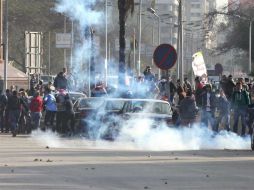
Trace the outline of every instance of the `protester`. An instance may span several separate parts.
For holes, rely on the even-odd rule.
[[[16,90],[14,90],[11,96],[9,96],[8,100],[7,107],[9,114],[7,115],[9,115],[8,119],[9,119],[11,129],[13,137],[15,137],[17,133],[19,119],[21,112],[21,104],[23,104],[22,100],[18,97],[18,94]]]
[[[31,131],[30,128],[31,126],[28,125],[31,123],[27,123],[27,119],[29,114],[28,115],[29,110],[28,109],[29,99],[27,93],[23,90],[25,89],[20,89],[20,97],[22,101],[24,104],[21,105],[21,114],[19,120],[19,132],[28,133]]]
[[[204,86],[201,82],[199,77],[196,77],[195,80],[195,96],[196,102],[198,107],[201,107],[202,105],[202,95],[204,91]]]
[[[147,81],[155,81],[155,75],[152,73],[150,65],[149,67],[148,65],[143,73],[144,75],[144,80]]]
[[[65,112],[65,104],[64,106],[66,92],[64,91],[66,90],[60,89],[56,96],[57,109],[56,116],[56,131],[60,133],[63,133]]]
[[[219,126],[222,121],[224,121],[225,129],[228,131],[230,131],[230,103],[225,94],[222,88],[221,90],[220,88],[217,101],[217,106],[216,106],[218,110],[219,114],[216,122],[215,131],[218,132]]]
[[[49,126],[54,130],[55,130],[54,127],[54,121],[57,109],[56,100],[55,96],[52,94],[50,89],[48,88],[46,88],[45,93],[44,99],[43,100],[45,107],[46,112],[44,121],[45,125],[45,127],[49,127]]]
[[[177,80],[177,85],[176,89],[178,97],[178,105],[180,105],[180,102],[184,99],[185,95],[185,92],[183,87],[182,87],[180,79]]]
[[[208,127],[210,122],[211,129],[214,131],[216,131],[215,126],[215,112],[216,104],[215,95],[212,91],[212,88],[210,84],[206,84],[206,85],[204,88],[204,92],[201,97],[202,98],[202,102],[201,107],[202,107],[201,118],[201,123],[206,127]]]
[[[241,118],[241,122],[242,126],[241,135],[244,136],[246,131],[246,125],[247,125],[246,121],[247,109],[250,102],[249,96],[247,91],[243,89],[242,83],[241,82],[237,82],[236,85],[236,87],[233,93],[232,94],[232,103],[234,111],[234,117],[233,132],[238,133],[238,126],[239,118]]]
[[[58,73],[58,74],[54,81],[54,85],[56,89],[67,89],[67,83],[68,85],[67,79],[63,72],[62,72]]]
[[[198,107],[196,105],[195,97],[193,95],[191,90],[188,90],[186,94],[186,95],[180,103],[179,110],[181,125],[191,127],[192,125],[196,120],[197,113],[198,111]]]
[[[183,88],[185,92],[192,91],[192,87],[190,81],[189,83],[188,78],[184,78]]]
[[[4,93],[3,95],[1,89],[0,92],[0,126],[2,134],[4,132],[5,118],[5,114],[6,108],[8,101],[7,97]]]
[[[42,115],[43,105],[43,101],[41,97],[40,98],[40,93],[41,92],[37,91],[31,101],[30,106],[31,116],[31,120],[33,124],[33,129],[39,129],[40,127],[40,122]]]
[[[228,100],[231,100],[231,96],[233,93],[235,86],[236,86],[234,81],[232,75],[229,75],[227,81],[224,91],[225,94]]]
[[[92,90],[91,92],[91,96],[94,97],[98,97],[107,96],[107,92],[105,87],[102,81],[99,81]]]
[[[65,104],[65,115],[64,119],[65,117],[64,128],[64,133],[67,133],[65,132],[70,131],[70,134],[74,134],[75,130],[75,116],[73,108],[73,104],[70,98],[69,94],[66,94],[65,99],[64,106]]]

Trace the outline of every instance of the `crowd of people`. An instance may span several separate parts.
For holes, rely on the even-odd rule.
[[[138,91],[134,92],[134,97],[141,97],[148,98],[153,97],[167,101],[175,108],[177,116],[175,122],[177,126],[190,126],[197,123],[202,126],[209,127],[216,133],[219,129],[221,127],[228,131],[238,133],[239,126],[241,126],[241,130],[240,134],[244,136],[253,132],[252,126],[254,121],[254,105],[252,102],[252,96],[254,88],[253,85],[248,78],[243,78],[233,79],[232,75],[227,76],[223,75],[220,82],[218,84],[205,82],[199,77],[195,77],[195,84],[191,86],[191,82],[186,77],[182,83],[179,79],[174,83],[171,77],[162,77],[161,80],[155,81],[155,77],[152,73],[149,66],[144,72],[144,77],[137,80],[145,85],[146,90],[142,91],[141,84],[137,87]],[[239,125],[239,119],[241,122]]]
[[[191,126],[198,123],[202,126],[211,128],[214,132],[218,132],[220,128],[238,133],[238,127],[241,126],[241,135],[245,136],[248,131],[249,135],[253,133],[252,125],[254,121],[254,107],[252,103],[253,86],[251,82],[247,79],[240,78],[234,81],[232,76],[222,76],[219,85],[205,83],[198,77],[195,78],[195,82],[194,86],[186,77],[183,82],[178,79],[174,82],[171,77],[162,77],[159,81],[152,72],[151,67],[147,66],[142,76],[137,77],[126,89],[126,93],[122,96],[125,98],[134,98],[159,99],[167,101],[171,104],[174,109],[173,119],[176,126]],[[11,89],[7,89],[5,93],[1,93],[0,100],[0,126],[2,134],[12,132],[13,136],[20,132],[27,133],[31,132],[31,130],[40,128],[45,129],[49,128],[60,133],[74,133],[75,129],[75,114],[73,108],[73,103],[67,91],[68,80],[66,76],[66,68],[56,76],[54,82],[50,82],[46,85],[43,85],[42,81],[37,81],[34,76],[31,76],[30,85],[30,90],[19,89],[19,91]],[[100,82],[91,89],[91,96],[110,96],[110,88],[105,87],[103,83]],[[43,125],[41,125],[42,115],[45,115]],[[239,125],[239,119],[241,119],[241,125]]]
[[[14,138],[17,133],[30,133],[31,130],[40,128],[44,130],[45,129],[49,128],[60,133],[73,132],[74,122],[74,117],[73,104],[71,100],[69,95],[66,90],[67,86],[67,82],[65,68],[63,71],[58,74],[54,81],[55,82],[49,81],[47,85],[43,85],[42,81],[38,81],[34,75],[31,76],[30,83],[30,90],[21,89],[20,88],[18,92],[14,87],[7,89],[5,93],[0,92],[0,127],[2,133],[7,133],[11,132]],[[43,128],[41,125],[42,113],[45,112],[44,123]]]

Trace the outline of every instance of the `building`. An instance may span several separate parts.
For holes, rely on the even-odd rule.
[[[205,55],[210,49],[215,48],[217,44],[212,31],[211,32],[205,21],[206,14],[215,10],[216,10],[216,1],[212,0],[183,0],[183,26],[184,32],[183,30],[184,38],[183,36],[184,42],[184,71],[187,75],[192,73],[192,69],[191,65],[192,61],[192,55],[198,51],[202,51]],[[205,60],[207,64],[211,64],[211,59],[207,54]]]
[[[251,6],[254,6],[254,1],[252,0],[228,0],[228,10],[231,11],[237,10],[239,8],[243,8]]]

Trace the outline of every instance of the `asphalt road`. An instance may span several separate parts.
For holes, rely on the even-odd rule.
[[[13,138],[8,135],[0,135],[0,190],[18,190],[22,189],[29,190],[45,189],[60,190],[71,189],[75,190],[80,189],[108,190],[123,189],[155,189],[180,190],[184,189],[189,190],[225,190],[254,189],[254,152],[247,150],[211,150],[189,151],[165,151],[161,152],[133,150],[121,150],[118,148],[102,148],[95,146],[93,142],[84,142],[80,140],[60,140],[57,146],[52,147],[27,136],[20,136]]]

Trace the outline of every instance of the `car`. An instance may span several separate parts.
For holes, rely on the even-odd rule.
[[[80,98],[86,98],[87,96],[87,95],[81,92],[70,91],[64,90],[59,90],[61,91],[56,91],[55,94],[56,97],[62,94],[69,94],[70,98],[71,99],[73,104],[75,104],[76,101]]]
[[[89,131],[89,126],[90,122],[94,116],[99,106],[103,103],[104,99],[103,98],[95,97],[82,97],[77,100],[74,105],[75,120],[77,131],[87,134]]]
[[[53,84],[55,77],[56,76],[50,75],[41,75],[40,78],[41,82],[42,80],[43,85],[46,85],[50,82]]]
[[[100,128],[97,132],[99,133],[98,137],[109,140],[114,140],[119,134],[123,127],[130,121],[137,119],[142,119],[140,120],[146,119],[150,121],[150,128],[156,128],[163,124],[170,127],[174,126],[172,119],[173,111],[169,103],[165,101],[160,100],[148,99],[129,99],[113,98],[105,99],[102,105],[98,109],[96,113],[96,121],[100,121]]]

